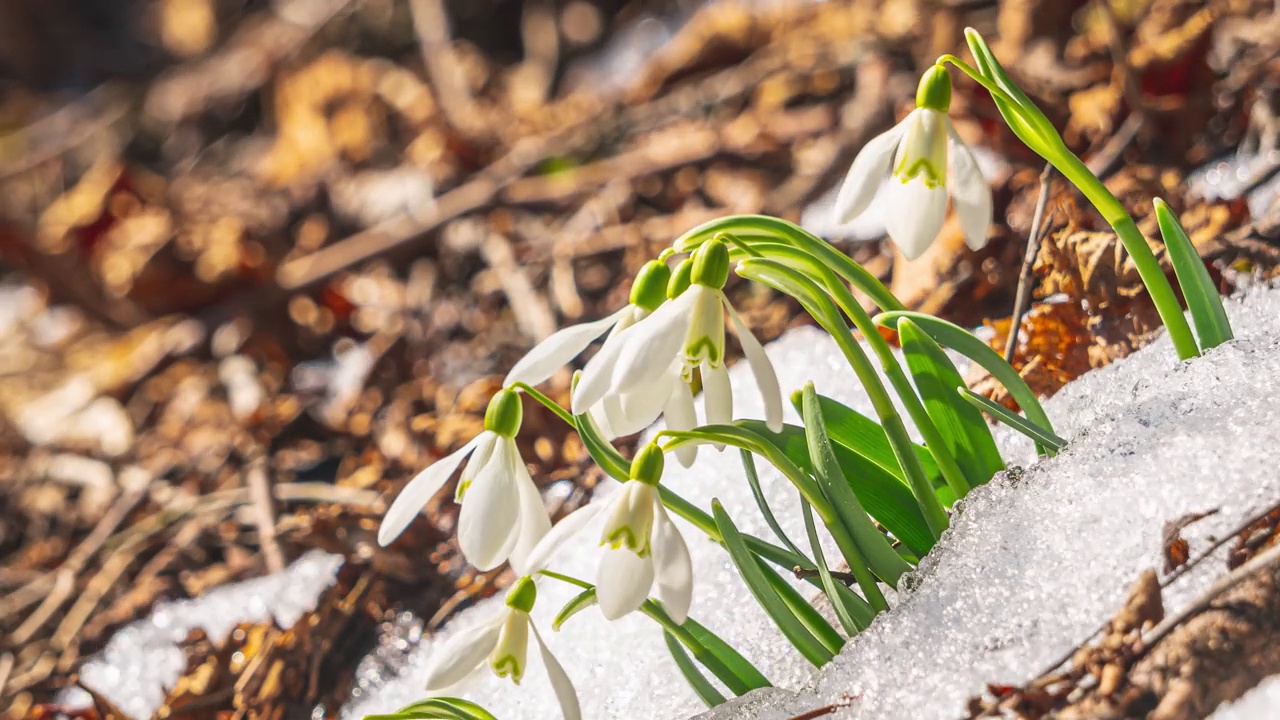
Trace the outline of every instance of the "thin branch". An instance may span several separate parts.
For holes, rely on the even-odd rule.
[[[1029,307],[1031,287],[1031,276],[1040,245],[1043,219],[1047,206],[1050,183],[1053,172],[1052,164],[1046,163],[1040,177],[1039,194],[1032,221],[1023,262],[1021,268],[1014,307],[1005,352],[1006,363],[1012,364],[1023,318]]]

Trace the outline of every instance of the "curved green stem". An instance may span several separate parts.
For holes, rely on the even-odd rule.
[[[571,413],[567,410],[556,403],[543,393],[535,388],[524,382],[519,382],[512,383],[511,387],[524,392],[536,400],[550,410],[561,420],[572,428],[576,429],[576,424]]]
[[[789,266],[770,260],[750,260],[739,264],[739,274],[795,297],[812,317],[831,334],[865,389],[928,525],[936,538],[948,527],[949,520],[920,463],[901,417],[869,359],[844,322],[840,320],[839,313],[831,299],[814,281]],[[872,325],[871,336],[880,337]]]
[[[878,327],[847,287],[829,268],[798,249],[787,247],[768,246],[767,252],[808,273],[821,283],[838,306],[851,320],[875,353],[883,371],[901,400],[932,454],[946,482],[957,498],[963,498],[972,486],[949,449],[888,343],[880,333]]]

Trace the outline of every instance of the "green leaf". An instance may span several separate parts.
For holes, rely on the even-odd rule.
[[[874,420],[831,398],[818,393],[818,399],[832,442],[845,447],[889,473],[905,486],[907,481],[883,427]],[[929,448],[912,442],[916,455],[923,470],[932,483],[936,485],[943,479]],[[798,413],[802,413],[802,390],[797,390],[790,395],[793,406]]]
[[[1209,273],[1191,241],[1175,215],[1162,199],[1156,198],[1154,202],[1155,212],[1171,262],[1194,323],[1202,351],[1233,339],[1234,335],[1222,301]]]
[[[740,449],[740,456],[749,485],[756,503],[767,524],[781,542],[798,556],[804,557],[803,553],[796,544],[792,542],[782,529],[766,500],[763,494],[752,453],[744,449]]]
[[[985,411],[1001,422],[1020,432],[1035,441],[1040,445],[1049,448],[1055,453],[1065,447],[1066,441],[1058,436],[1021,416],[1010,411],[1003,406],[960,385],[956,389],[959,395],[978,409]]]
[[[364,720],[497,720],[494,716],[477,703],[454,697],[435,697],[413,703],[391,714],[371,715],[364,716]]]
[[[917,389],[924,402],[927,412],[941,433],[944,441],[962,469],[971,487],[985,483],[996,473],[1005,467],[985,419],[980,412],[956,396],[952,388],[965,382],[942,348],[909,319],[903,319],[898,326],[903,352]],[[963,497],[967,489],[952,487],[958,497]]]
[[[852,538],[857,550],[854,557],[845,556],[847,561],[869,603],[878,610],[887,610],[887,603],[868,570],[892,586],[897,587],[899,579],[913,568],[892,547],[885,536],[873,524],[849,484],[836,458],[828,436],[825,421],[812,382],[803,388],[803,415],[807,431],[808,451],[822,490],[835,507],[843,525]]]
[[[779,593],[776,583],[769,578],[784,583],[753,554],[748,549],[744,540],[718,500],[712,500],[712,513],[730,556],[751,593],[782,633],[804,657],[816,666],[822,666],[834,657],[835,651],[819,640],[791,606]],[[828,626],[830,633],[836,632]]]
[[[566,621],[581,611],[597,604],[596,589],[592,587],[585,590],[566,603],[553,620],[552,629],[558,632]]]
[[[661,625],[665,631],[669,632],[683,644],[701,664],[719,678],[730,691],[738,695],[744,694],[754,687],[747,679],[737,674],[734,668],[722,661],[718,655],[710,650],[700,642],[684,626],[675,622],[660,604],[651,599],[643,601],[640,610]],[[752,667],[747,676],[753,678],[760,674]],[[736,652],[732,656],[742,659]]]
[[[771,686],[770,681],[751,663],[721,638],[692,618],[687,618],[682,626],[693,638],[729,669],[751,689]]]
[[[663,484],[658,487],[663,504],[675,514],[695,526],[713,541],[722,544],[723,541],[712,517],[702,509],[675,493]],[[804,557],[796,554],[787,549],[770,543],[752,535],[744,534],[745,541],[752,552],[782,568],[788,570],[797,566],[808,567],[809,561]]]
[[[832,655],[838,654],[845,640],[810,602],[787,580],[757,557],[756,563],[770,585],[789,609]]]
[[[873,456],[879,450],[865,445],[849,445],[835,435],[836,423],[829,420],[829,429],[837,461],[857,498],[867,512],[914,552],[923,555],[934,545],[934,537],[910,489],[901,478],[901,470],[895,458],[888,461],[897,474],[892,474]],[[789,424],[785,425],[781,433],[772,433],[761,420],[741,420],[735,422],[765,437],[806,473],[814,474],[804,428]],[[846,417],[856,416],[855,424],[864,421],[877,429],[879,425],[845,407]],[[829,405],[819,396],[826,417],[832,417],[827,412]],[[917,445],[920,457],[927,456],[928,451]],[[844,441],[855,443],[854,435],[845,435]],[[925,466],[926,470],[933,468],[931,459]],[[844,406],[830,400],[830,406]],[[934,478],[941,478],[934,468]],[[892,449],[887,451],[892,458]]]
[[[725,697],[702,675],[676,638],[669,631],[663,630],[663,637],[668,649],[681,673],[694,691],[708,707],[714,707],[725,702]]]
[[[830,601],[847,636],[852,637],[865,626],[855,621],[852,609],[847,606],[847,596],[838,592],[837,585],[825,560],[813,518],[811,506],[801,498],[800,502],[806,530],[816,561],[816,568],[822,583],[824,592]]]
[[[901,318],[909,318],[938,343],[967,357],[985,369],[1004,386],[1032,422],[1052,432],[1052,425],[1039,401],[1021,376],[998,354],[985,343],[966,330],[950,322],[922,313],[903,311],[882,313],[876,319],[877,324],[896,329]]]

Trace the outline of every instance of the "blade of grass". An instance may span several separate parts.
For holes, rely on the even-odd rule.
[[[682,625],[692,637],[731,670],[751,688],[770,687],[771,683],[757,668],[720,637],[692,618],[687,618]]]
[[[1062,438],[983,396],[975,393],[962,385],[957,387],[957,393],[975,407],[988,413],[1001,422],[1020,432],[1043,446],[1050,448],[1055,453],[1061,450],[1066,445],[1066,441]]]
[[[1162,199],[1156,198],[1154,202],[1156,216],[1171,262],[1198,335],[1201,350],[1211,348],[1233,339],[1234,335],[1219,294],[1205,265],[1176,216]]]

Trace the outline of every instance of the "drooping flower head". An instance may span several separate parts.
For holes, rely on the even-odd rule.
[[[909,260],[920,256],[936,239],[944,222],[948,194],[958,215],[966,243],[975,250],[985,246],[987,229],[992,219],[991,192],[971,152],[956,133],[947,114],[951,99],[951,76],[945,66],[935,65],[925,72],[919,84],[915,109],[897,125],[866,144],[855,159],[839,192],[835,205],[835,221],[839,224],[850,223],[866,209],[889,174],[883,212],[889,236]]]
[[[766,421],[778,432],[782,424],[782,399],[776,373],[762,346],[742,321],[722,290],[730,269],[728,251],[722,240],[714,239],[700,246],[672,275],[667,291],[668,301],[650,315],[619,334],[588,363],[573,393],[572,406],[576,414],[603,402],[614,430],[620,426],[644,428],[664,412],[670,429],[690,429],[696,422],[689,385],[698,370],[706,395],[706,421],[713,424],[731,422],[733,412],[731,389],[725,364],[725,312],[729,316],[764,402]],[[691,462],[691,456],[682,451],[679,456],[682,463]]]
[[[580,720],[580,707],[572,681],[547,646],[529,616],[538,595],[532,576],[519,577],[508,592],[503,609],[468,629],[458,632],[437,649],[427,670],[425,689],[431,693],[445,693],[463,684],[487,668],[500,678],[509,678],[518,686],[523,679],[527,666],[528,640],[533,635],[565,720]]]
[[[638,451],[631,465],[630,478],[606,507],[601,543],[605,550],[598,569],[596,586],[598,602],[605,618],[613,621],[639,608],[652,590],[663,603],[669,615],[679,624],[687,617],[692,598],[692,561],[685,541],[661,502],[658,487],[664,468],[663,452],[654,442]]]
[[[622,331],[649,315],[666,300],[665,293],[671,273],[663,258],[646,262],[637,274],[631,289],[628,305],[608,316],[596,321],[566,327],[550,335],[532,349],[512,367],[504,381],[505,387],[520,382],[535,385],[542,383],[584,351],[592,342],[607,332],[606,344]]]
[[[519,394],[504,388],[491,399],[484,420],[484,431],[461,448],[424,469],[406,485],[387,512],[379,529],[378,540],[384,547],[398,537],[430,499],[447,481],[462,462],[470,457],[460,476],[455,499],[462,505],[458,521],[458,538],[461,551],[468,561],[482,571],[493,569],[509,559],[518,565],[552,526],[538,491],[520,454],[514,438],[522,424],[522,408]]]

